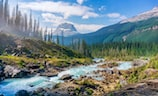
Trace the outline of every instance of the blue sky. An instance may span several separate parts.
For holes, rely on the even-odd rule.
[[[110,25],[118,22],[124,19],[129,18],[143,12],[150,10],[155,7],[158,6],[158,0],[10,0],[10,3],[12,7],[18,2],[20,9],[25,13],[29,13],[29,10],[33,10],[34,18],[40,18],[41,23],[43,27],[47,26],[54,29],[60,24],[66,22],[74,24],[77,29],[80,33],[84,33],[93,32],[97,30],[102,27]]]

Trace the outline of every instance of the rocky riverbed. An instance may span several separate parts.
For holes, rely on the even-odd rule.
[[[133,62],[117,62],[117,64],[111,65],[109,67],[105,65],[107,63],[103,62],[101,63],[91,65],[74,67],[75,68],[70,68],[64,71],[61,70],[63,69],[57,70],[59,68],[53,68],[53,70],[50,69],[46,71],[39,72],[38,74],[46,77],[37,76],[35,77],[19,79],[9,79],[5,80],[0,83],[0,93],[4,94],[5,96],[9,96],[15,94],[15,93],[20,94],[28,92],[29,96],[35,96],[32,94],[43,94],[41,95],[48,94],[44,96],[53,96],[49,94],[56,94],[55,96],[73,96],[79,94],[86,96],[86,94],[97,95],[101,95],[107,93],[116,89],[123,85],[126,85],[126,81],[124,77],[122,76],[124,71],[120,71],[123,70],[127,70],[132,67]],[[13,78],[15,78],[15,72],[17,72],[19,75],[21,71],[17,71],[19,69],[15,67],[9,66],[9,68],[5,66],[4,69],[3,67],[3,73],[8,71],[4,71],[7,68],[12,74],[9,75]],[[9,89],[9,88],[15,86],[14,89]],[[38,66],[34,67],[31,67],[36,69],[37,67]],[[19,84],[16,87],[15,85]],[[8,69],[12,69],[12,71],[10,70]],[[27,72],[27,74],[29,73],[31,72]],[[57,71],[52,71],[55,70]],[[39,71],[34,71],[37,72]],[[28,75],[23,75],[26,76]],[[11,77],[6,77],[9,78]],[[22,91],[17,91],[20,90]]]

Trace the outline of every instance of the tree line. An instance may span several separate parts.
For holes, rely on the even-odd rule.
[[[153,56],[158,54],[158,44],[156,43],[152,43],[136,42],[114,42],[112,43],[96,44],[90,45],[89,48],[91,51],[92,56],[97,57],[109,57],[114,58],[112,57],[118,58],[133,57],[148,56]]]
[[[87,57],[92,57],[91,54],[90,48],[86,42],[85,40],[81,39],[72,39],[72,41],[70,45],[68,47],[72,49],[73,50],[74,50],[79,53],[82,54]]]

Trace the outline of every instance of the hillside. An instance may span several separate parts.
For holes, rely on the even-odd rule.
[[[53,66],[62,67],[66,67],[71,66],[77,64],[86,64],[91,62],[91,60],[80,54],[74,51],[69,49],[70,48],[63,47],[54,43],[41,41],[42,40],[24,39],[20,39],[7,34],[1,33],[0,34],[0,55],[0,60],[1,60],[7,64],[12,65],[20,67],[25,67],[28,65],[33,64],[37,65],[42,64],[42,65],[39,66],[43,66],[44,63],[43,63],[44,61],[47,62]]]
[[[10,35],[7,35],[3,33],[0,33],[0,46],[1,44],[0,49],[1,49],[0,52],[2,54],[6,53],[9,54],[14,55],[12,54],[17,55],[31,55],[29,56],[37,55],[36,58],[40,57],[41,56],[46,57],[43,55],[49,55],[51,57],[55,57],[53,56],[61,58],[68,57],[80,57],[82,56],[65,47],[60,46],[54,43],[46,42],[40,40],[26,39],[21,39],[15,38]]]

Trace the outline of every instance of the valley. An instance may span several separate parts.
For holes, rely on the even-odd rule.
[[[18,0],[20,1],[12,0],[0,0],[0,96],[157,96],[158,94],[158,12],[157,1],[150,0],[149,2],[138,0],[136,4],[134,0],[128,0],[126,5],[117,1],[107,0],[107,2],[100,0],[95,2],[88,0],[33,0]]]

